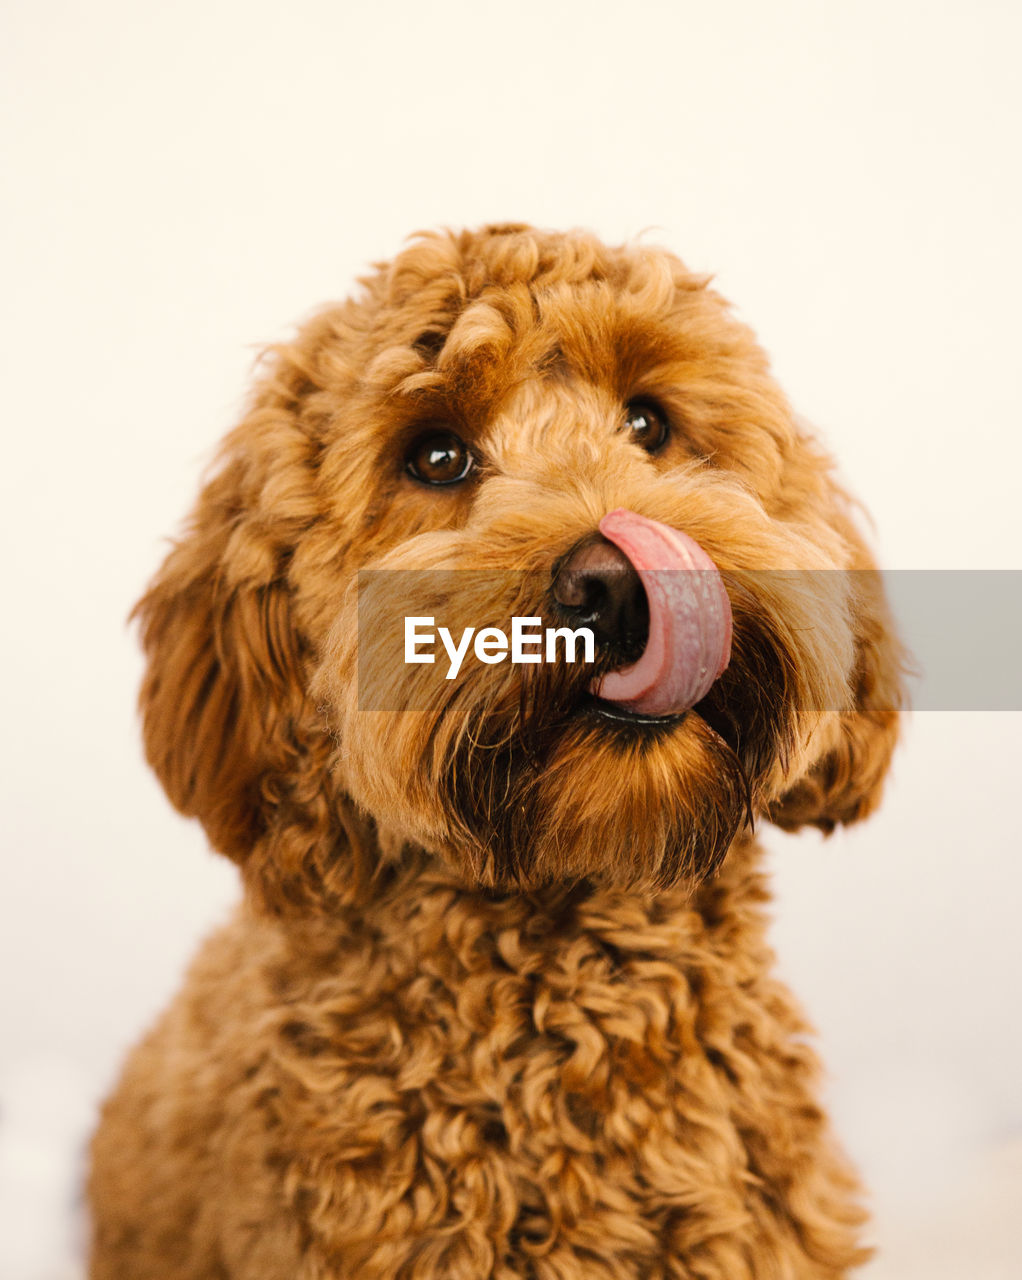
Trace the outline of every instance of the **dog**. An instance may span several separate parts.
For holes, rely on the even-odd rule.
[[[875,809],[898,733],[903,658],[872,560],[827,455],[793,415],[752,335],[711,287],[665,250],[508,225],[422,235],[264,357],[252,401],[136,613],[148,662],[140,699],[146,755],[177,810],[200,820],[213,847],[239,863],[245,894],[235,917],[204,944],[173,1004],[130,1057],[92,1141],[92,1280],[640,1280],[840,1277],[866,1259],[860,1189],[816,1099],[817,1064],[798,1005],[771,973],[764,878],[754,822],[833,829]],[[539,622],[593,649],[537,662]],[[487,633],[516,619],[521,662]],[[442,625],[463,662],[428,662]]]

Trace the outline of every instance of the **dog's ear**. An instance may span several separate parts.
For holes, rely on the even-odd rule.
[[[204,488],[187,529],[135,609],[147,662],[140,700],[146,756],[178,811],[199,818],[213,847],[240,863],[247,881],[265,904],[276,911],[339,900],[351,894],[363,845],[357,821],[330,779],[331,742],[307,694],[308,645],[296,627],[288,575],[296,515],[281,498],[301,490],[303,441],[289,409],[263,404],[228,438],[218,470]],[[273,485],[273,504],[259,499]],[[268,507],[282,516],[277,528]]]
[[[849,712],[831,717],[825,724],[821,751],[802,778],[767,807],[767,817],[787,831],[812,824],[829,833],[838,824],[848,824],[869,816],[880,803],[884,781],[899,734],[900,710],[906,702],[903,680],[908,658],[895,629],[880,575],[844,512],[837,522],[857,551],[849,574],[850,612],[855,630],[855,665],[851,679],[854,706]]]

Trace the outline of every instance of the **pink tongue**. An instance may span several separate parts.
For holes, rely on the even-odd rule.
[[[598,697],[638,713],[654,716],[681,713],[702,699],[730,662],[732,617],[729,601],[717,568],[702,547],[686,534],[620,507],[603,517],[599,524],[600,533],[626,554],[642,580],[649,606],[649,636],[643,655],[631,666],[604,675],[592,689]]]

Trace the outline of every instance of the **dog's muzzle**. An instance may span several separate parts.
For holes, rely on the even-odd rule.
[[[620,664],[595,681],[591,692],[604,701],[643,716],[678,716],[702,700],[729,664],[733,623],[730,603],[717,567],[703,548],[686,534],[620,507],[599,521],[600,537],[582,543],[560,564],[551,590],[558,605],[577,625],[589,626],[600,645],[618,659]]]

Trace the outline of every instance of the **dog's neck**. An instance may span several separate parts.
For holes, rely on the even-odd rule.
[[[438,951],[476,949],[479,962],[510,963],[503,948],[520,957],[528,952],[536,963],[574,945],[593,944],[606,952],[672,956],[688,968],[711,955],[718,961],[742,953],[754,968],[764,968],[770,957],[764,939],[766,923],[762,905],[770,898],[760,866],[763,852],[749,833],[737,838],[717,874],[699,883],[683,882],[671,887],[601,885],[589,879],[563,882],[520,892],[489,889],[469,885],[440,860],[422,850],[405,847],[399,858],[388,859],[352,900],[326,913],[285,917],[280,923],[295,949],[307,957],[318,952],[329,966],[338,949],[371,936],[380,948],[406,957],[409,965]]]

